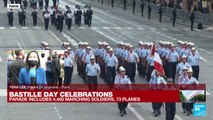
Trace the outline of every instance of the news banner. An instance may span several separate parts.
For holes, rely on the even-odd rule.
[[[132,90],[125,90],[111,89],[106,85],[98,85],[100,89],[96,90],[88,90],[88,88],[86,85],[72,84],[74,85],[64,86],[38,86],[16,85],[10,85],[8,86],[7,99],[8,102],[181,102],[181,94],[179,93],[186,91],[205,91],[205,87],[207,87],[203,84],[199,84],[201,85],[195,87],[191,85],[184,86],[184,88],[183,85],[176,84],[178,85],[173,85],[172,89],[169,89],[172,87],[157,85],[151,86],[147,84],[139,84],[131,85]]]

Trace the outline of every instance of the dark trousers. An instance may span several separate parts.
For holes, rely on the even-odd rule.
[[[7,0],[4,0],[4,7],[7,7]]]
[[[71,82],[73,70],[73,67],[64,67],[64,85],[69,85]]]
[[[39,6],[41,10],[43,7],[43,0],[41,1],[39,1]]]
[[[126,10],[126,3],[124,3],[124,10]]]
[[[100,68],[102,72],[101,73],[101,79],[102,77],[105,81],[106,79],[105,68],[105,64],[100,64]]]
[[[138,63],[137,66],[138,73],[141,77],[142,76],[142,72],[140,71],[142,71],[141,67],[142,67],[141,63]]]
[[[167,68],[168,76],[166,77],[172,78],[174,82],[176,72],[177,62],[168,62],[167,65],[168,63]]]
[[[147,81],[150,81],[151,77],[151,74],[154,69],[154,66],[149,66],[148,70],[146,75]]]
[[[80,68],[82,68],[80,64],[77,62],[77,69],[78,75],[80,75],[81,77],[82,73],[82,69]]]
[[[143,16],[144,8],[141,8],[141,16]]]
[[[71,28],[72,23],[72,19],[69,19],[68,17],[67,22],[68,30],[72,29]]]
[[[192,112],[193,104],[195,103],[185,103],[186,111],[188,112]]]
[[[192,66],[193,71],[193,75],[192,76],[196,78],[198,81],[199,75],[199,66],[198,65],[196,66]]]
[[[35,17],[33,17],[33,26],[36,26],[37,24],[37,16]]]
[[[191,21],[191,30],[193,30],[194,21]]]
[[[124,111],[127,107],[128,106],[128,102],[118,102],[118,108],[120,111]]]
[[[174,120],[176,109],[176,104],[174,103],[165,103],[166,119],[167,120]]]
[[[151,12],[148,12],[148,18],[149,20],[151,16]]]
[[[88,26],[91,26],[92,19],[92,15],[91,17],[88,17]]]
[[[162,103],[152,103],[152,107],[154,111],[155,113],[155,111],[159,111],[162,105]]]
[[[86,65],[88,64],[83,64],[82,69],[82,76],[85,83],[86,81],[86,74],[85,69],[86,71]]]
[[[162,13],[160,13],[159,16],[159,22],[162,22]]]
[[[177,17],[173,17],[173,21],[172,25],[175,26],[176,18]]]
[[[54,25],[55,21],[55,16],[53,15],[51,15],[51,24]]]
[[[114,0],[111,0],[111,6],[114,7]]]
[[[107,84],[114,84],[114,81],[116,73],[115,67],[109,67],[108,65],[107,70]]]
[[[77,25],[80,26],[81,26],[81,18],[78,18],[77,21]]]
[[[53,75],[53,85],[57,85],[59,81],[60,77],[60,73],[53,73],[52,77]]]
[[[87,83],[88,81],[89,90],[97,90],[97,76],[87,76],[88,80]]]
[[[44,21],[45,26],[45,30],[48,30],[49,20],[49,18],[45,18]]]
[[[135,4],[133,4],[133,14],[135,14]]]
[[[133,82],[134,84],[135,80],[134,77],[135,79],[136,68],[136,63],[129,63],[127,67],[127,75],[130,79],[132,83]]]
[[[52,85],[53,83],[53,79],[52,74],[53,76],[52,72],[50,72],[46,71],[46,80],[48,85]]]
[[[62,84],[62,82],[63,78],[59,78],[59,86],[63,85]]]
[[[9,18],[9,25],[12,26],[13,26],[13,19],[11,18]]]

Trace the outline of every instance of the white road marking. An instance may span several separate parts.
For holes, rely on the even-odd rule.
[[[140,30],[144,30],[144,28],[140,27],[141,28],[137,28]]]
[[[104,29],[111,29],[108,27],[101,27]]]
[[[5,27],[0,27],[0,31],[1,30],[5,29]]]
[[[35,26],[35,27],[32,28],[36,29],[41,29],[41,27]]]
[[[169,29],[165,28],[161,28],[162,30],[167,31]]]
[[[22,48],[20,47],[21,45],[22,44],[25,50],[27,48],[25,46],[22,38],[21,35],[17,29],[16,30],[21,41],[21,44],[19,42],[20,46],[19,46],[21,50]]]
[[[23,29],[28,29],[28,27],[20,27]]]
[[[134,29],[131,27],[125,27],[126,29],[130,30]]]
[[[54,110],[57,115],[58,119],[62,119],[61,113],[60,115],[58,108],[57,110],[57,108],[55,102],[54,105]]]
[[[63,32],[62,33],[62,34],[71,44],[72,45],[76,47],[78,46],[78,44],[75,40],[71,38]]]
[[[3,62],[3,60],[1,56],[0,57],[0,62]]]
[[[206,95],[212,95],[207,91],[206,91]]]
[[[22,50],[22,48],[20,42],[17,42],[18,45],[21,50]]]
[[[0,89],[0,96],[5,97],[3,96],[7,96],[7,89]]]
[[[128,106],[128,108],[138,119],[139,120],[146,120],[134,109],[131,105],[130,103]]]
[[[120,30],[122,28],[120,27],[111,27],[114,29]]]
[[[180,116],[176,114],[175,117],[175,118],[179,120],[183,120]]]
[[[86,27],[79,27],[79,29],[86,29]]]
[[[205,50],[201,48],[197,48],[200,49],[198,50],[205,51]]]
[[[178,31],[181,29],[174,28],[171,30]]]
[[[206,53],[211,54],[213,54],[212,52],[208,51],[206,51]]]
[[[117,43],[117,40],[116,40],[110,36],[106,35],[105,33],[98,30],[95,30],[96,32],[104,36],[110,40],[116,43]]]
[[[59,40],[60,45],[62,42],[53,32],[48,29],[48,31],[58,42]]]
[[[91,29],[100,29],[97,27],[91,27]]]
[[[152,30],[156,30],[156,28],[150,28],[152,27],[148,28],[148,29]]]
[[[14,29],[13,30],[17,28],[15,27],[10,27],[10,29]]]

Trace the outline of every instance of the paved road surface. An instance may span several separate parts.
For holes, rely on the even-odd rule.
[[[152,111],[150,103],[132,103],[128,110],[128,115],[123,118],[120,118],[117,108],[117,104],[113,103],[105,103],[97,104],[85,103],[81,104],[73,103],[56,104],[52,103],[46,104],[32,104],[28,103],[16,104],[7,103],[5,95],[6,83],[6,50],[11,49],[39,49],[40,41],[47,41],[52,49],[60,49],[61,42],[68,41],[72,43],[72,48],[75,49],[79,41],[85,41],[89,42],[91,46],[95,47],[98,41],[105,41],[111,44],[111,46],[115,47],[117,42],[120,41],[128,42],[136,46],[139,40],[152,42],[153,41],[165,40],[175,42],[178,40],[191,41],[195,43],[201,55],[209,61],[201,63],[200,83],[207,83],[207,90],[209,94],[207,97],[207,117],[197,118],[192,116],[188,117],[182,113],[181,104],[177,104],[177,115],[174,120],[209,120],[213,119],[212,111],[213,107],[211,103],[213,99],[212,95],[213,91],[212,87],[213,83],[211,79],[213,76],[212,72],[213,68],[212,58],[213,52],[212,46],[213,42],[213,36],[211,31],[200,31],[196,29],[192,32],[190,31],[188,26],[177,24],[176,27],[172,27],[170,23],[164,21],[160,24],[157,19],[148,20],[147,17],[143,18],[137,12],[134,16],[130,10],[124,11],[120,8],[112,8],[108,5],[102,5],[94,0],[93,1],[87,0],[60,0],[60,6],[63,11],[66,4],[69,4],[73,10],[76,4],[82,5],[82,9],[85,4],[91,4],[94,11],[92,26],[88,27],[84,25],[80,28],[74,25],[71,31],[68,31],[65,25],[63,32],[56,31],[54,27],[50,26],[50,30],[46,31],[44,30],[42,14],[39,10],[39,19],[37,28],[32,26],[32,19],[30,16],[31,9],[27,8],[27,12],[26,27],[22,27],[18,25],[17,11],[14,12],[14,27],[9,27],[7,24],[6,8],[2,8],[3,4],[4,3],[0,2],[0,50],[0,66],[2,66],[0,74],[0,92],[2,97],[0,97],[0,118],[7,120],[21,120],[25,119],[30,120],[41,120],[45,119],[60,120],[71,120],[69,119],[82,120],[90,119],[97,120],[118,120],[122,119],[131,120],[160,120],[165,119],[165,113],[162,107],[162,115],[157,118],[152,117],[151,113]],[[73,83],[84,83],[76,74],[74,70]],[[137,78],[136,83],[146,83],[145,80]],[[103,80],[99,80],[99,83],[103,83]]]

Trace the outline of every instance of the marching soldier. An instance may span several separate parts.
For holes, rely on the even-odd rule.
[[[97,88],[98,80],[97,82],[98,76],[100,76],[100,71],[101,73],[100,68],[99,63],[98,65],[95,61],[95,57],[93,56],[91,56],[90,59],[91,63],[87,64],[86,67],[87,81],[89,86],[89,90],[97,90]]]
[[[182,57],[182,61],[177,65],[176,72],[179,79],[179,75],[180,77],[183,73],[182,70],[185,66],[186,67],[189,69],[190,68],[191,70],[191,65],[187,62],[187,58],[184,54]]]
[[[44,18],[45,30],[48,30],[49,20],[50,14],[48,10],[46,8],[45,11],[43,13]]]
[[[114,55],[113,50],[112,48],[109,48],[109,53],[106,57],[105,62],[106,66],[105,64],[105,68],[107,79],[107,84],[113,84],[114,82],[115,77],[118,65],[118,60],[116,56]]]
[[[188,76],[187,71],[188,69],[185,65],[182,70],[182,76],[181,74],[178,80],[178,83],[181,85],[183,85],[187,83]],[[183,113],[186,113],[186,104],[183,100],[182,102],[181,100],[182,104]]]
[[[149,81],[150,81],[152,71],[154,70],[154,55],[153,57],[150,53],[147,57],[146,62],[147,60],[146,73],[146,80]]]
[[[172,13],[173,17],[173,18],[172,21],[173,19],[172,25],[175,26],[176,18],[177,15],[176,8],[175,6],[174,9]]]
[[[26,9],[27,5],[28,5],[28,1],[27,0],[23,0],[24,9]]]
[[[162,89],[158,87],[162,84],[167,84],[165,80],[159,72],[155,70],[153,70],[153,72],[151,74],[151,78],[149,84],[151,85],[151,89],[156,90]],[[156,117],[160,115],[161,114],[160,109],[162,105],[162,103],[152,103],[153,113],[154,117]]]
[[[37,24],[37,18],[38,10],[34,7],[32,12],[31,15],[33,19],[33,26],[36,26]]]
[[[133,10],[133,14],[135,14],[136,1],[137,0],[133,0],[132,3]]]
[[[176,45],[172,44],[170,50],[167,55],[166,57],[167,61],[167,65],[168,63],[167,68],[168,76],[166,77],[172,78],[174,80],[175,79],[176,69],[179,59],[179,55],[178,54],[175,50],[175,46]]]
[[[82,12],[80,8],[78,8],[78,10],[76,12],[77,24],[80,28],[81,25],[81,20]]]
[[[13,12],[11,8],[7,13],[8,18],[8,22],[10,26],[13,26]]]
[[[174,120],[174,119],[176,112],[176,103],[172,103],[170,102],[168,103],[169,102],[165,103],[166,118],[166,120]],[[168,89],[172,90],[176,88],[172,88],[175,86],[173,86],[174,82],[173,81],[175,80],[171,79],[168,79],[167,82],[169,88]]]
[[[125,55],[125,59],[127,62],[127,75],[130,79],[133,84],[135,81],[136,67],[136,65],[139,61],[139,57],[138,56],[134,51],[134,47],[131,45],[129,50],[126,56]]]
[[[111,6],[114,7],[114,0],[111,0]]]
[[[116,75],[114,82],[115,80],[114,85],[115,83],[115,89],[120,90],[131,90],[131,82],[127,75],[126,76],[126,72],[125,68],[121,66],[119,69],[119,73],[120,74]],[[118,102],[118,108],[120,112],[120,116],[122,117],[127,114],[126,109],[128,105],[128,102]]]
[[[9,0],[3,0],[4,2],[4,7],[7,7],[7,1]]]
[[[141,0],[141,7],[140,5],[141,9],[141,14],[143,17],[144,7],[144,0]]]
[[[161,24],[163,10],[162,11],[162,6],[164,5],[160,4],[159,5],[159,21]]]
[[[199,54],[196,54],[196,49],[193,47],[191,50],[192,54],[188,57],[188,62],[191,66],[193,71],[193,77],[195,77],[198,81],[199,75],[199,68],[200,70],[199,66],[199,62],[202,60]]]
[[[67,4],[65,7],[65,9],[66,9],[64,13],[65,23],[67,26],[67,13],[70,8]]]
[[[83,79],[86,83],[86,75],[85,71],[87,63],[88,64],[90,64],[91,60],[90,62],[90,57],[95,55],[93,53],[92,51],[91,53],[91,48],[89,45],[86,49],[86,54],[85,52],[82,58],[83,63],[82,76],[83,74]]]
[[[127,0],[123,0],[124,8],[124,12],[126,9]]]
[[[199,83],[196,78],[192,77],[193,71],[190,67],[187,71],[188,77],[186,84],[195,84],[195,85],[199,84]],[[190,100],[191,101],[187,101],[186,106],[186,110],[187,116],[191,116],[189,115],[193,113],[192,112],[194,101]]]
[[[38,0],[39,2],[39,8],[42,9],[43,9],[43,0]]]
[[[21,16],[22,8],[20,8],[18,12],[18,19],[19,25],[22,25],[22,21]]]
[[[65,85],[69,85],[71,82],[73,70],[73,62],[74,62],[72,58],[71,59],[70,54],[68,50],[66,50],[64,56],[64,83]]]
[[[48,7],[49,7],[49,0],[45,0],[45,6]]]
[[[53,26],[55,23],[55,16],[56,12],[54,7],[52,5],[50,8],[50,11],[51,23]]]
[[[60,30],[61,33],[63,29],[64,18],[64,14],[63,16],[62,11],[59,11],[59,14],[57,20],[58,25],[57,29]]]
[[[90,5],[88,11],[87,9],[87,13],[88,19],[87,17],[88,21],[88,27],[92,26],[91,25],[92,20],[93,10],[92,10]]]
[[[70,30],[72,25],[72,21],[73,15],[71,10],[69,9],[66,14],[67,22],[68,30]]]
[[[75,58],[77,62],[76,61],[77,65],[77,71],[79,76],[81,77],[82,75],[82,63],[83,65],[82,61],[83,51],[82,53],[83,47],[83,43],[81,42],[80,41],[78,45],[79,47],[76,51],[76,53]]]
[[[194,31],[193,28],[195,16],[194,15],[194,11],[192,11],[190,15],[191,28],[191,31]]]
[[[150,19],[152,9],[150,3],[148,5],[148,19]]]
[[[87,10],[88,5],[85,5],[84,8],[83,16],[84,18],[84,24],[87,25],[88,25],[88,16],[87,12],[88,8]]]

